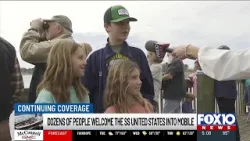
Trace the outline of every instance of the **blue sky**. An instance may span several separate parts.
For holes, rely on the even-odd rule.
[[[107,41],[105,39],[107,35],[103,27],[103,15],[106,9],[113,5],[120,4],[125,6],[128,10],[130,14],[138,19],[138,22],[131,24],[131,31],[129,41],[134,45],[144,50],[144,45],[147,40],[157,40],[163,42],[170,42],[172,47],[181,44],[187,44],[191,43],[200,47],[205,46],[210,46],[217,47],[223,44],[230,46],[233,50],[238,49],[247,48],[250,44],[250,27],[249,29],[250,22],[249,18],[250,14],[250,2],[246,1],[237,2],[239,1],[197,1],[193,2],[183,1],[159,1],[155,2],[151,1],[126,1],[72,1],[68,2],[34,1],[30,1],[26,2],[22,1],[18,2],[10,1],[0,1],[0,35],[9,41],[15,46],[17,51],[19,51],[19,44],[23,33],[29,28],[29,24],[32,19],[39,18],[49,18],[57,14],[62,14],[66,15],[72,20],[74,31],[80,36],[79,40],[86,42],[90,42],[95,50],[99,48]],[[19,53],[17,53],[22,67],[31,67],[33,66],[21,60]],[[193,65],[193,61],[189,60],[183,61],[191,66]]]

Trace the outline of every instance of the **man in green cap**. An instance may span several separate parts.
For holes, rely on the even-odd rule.
[[[104,15],[104,27],[107,32],[109,36],[106,46],[92,53],[87,60],[87,65],[85,71],[85,75],[82,80],[85,86],[89,89],[90,93],[90,100],[93,104],[95,113],[100,113],[104,112],[103,103],[103,98],[107,75],[109,66],[114,65],[117,61],[126,60],[130,60],[136,62],[139,66],[141,70],[140,78],[142,82],[141,92],[143,96],[151,102],[153,101],[154,93],[153,81],[151,73],[146,56],[142,50],[138,48],[134,47],[128,45],[126,41],[130,31],[130,22],[137,21],[137,19],[129,16],[129,14],[126,8],[120,5],[115,5],[107,9]]]

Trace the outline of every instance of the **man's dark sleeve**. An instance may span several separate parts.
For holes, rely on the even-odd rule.
[[[183,72],[184,70],[183,69],[183,65],[182,61],[178,59],[174,59],[170,65],[169,66],[169,72],[167,72],[174,76],[179,73]]]
[[[152,104],[154,96],[155,95],[154,92],[154,88],[152,75],[149,67],[147,59],[144,53],[140,50],[141,51],[140,60],[140,64],[137,64],[141,66],[141,77],[142,85],[141,92],[144,98],[148,99]]]
[[[95,68],[95,55],[96,53],[95,52],[93,53],[89,56],[87,60],[87,64],[85,68],[84,76],[82,78],[82,82],[84,85],[89,91],[90,102],[92,102],[93,98],[93,95],[95,91],[97,84],[96,86],[97,82],[97,78],[95,77],[97,77],[96,73],[97,75]]]

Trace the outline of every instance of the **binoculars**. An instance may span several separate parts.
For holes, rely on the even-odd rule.
[[[50,27],[49,26],[48,22],[45,22],[44,20],[43,25],[44,26],[42,26],[44,30],[46,30]]]

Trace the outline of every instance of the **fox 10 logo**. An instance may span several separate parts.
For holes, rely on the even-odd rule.
[[[213,113],[211,114],[198,114],[197,120],[197,130],[235,130],[236,126],[236,116],[233,114],[217,114]]]

